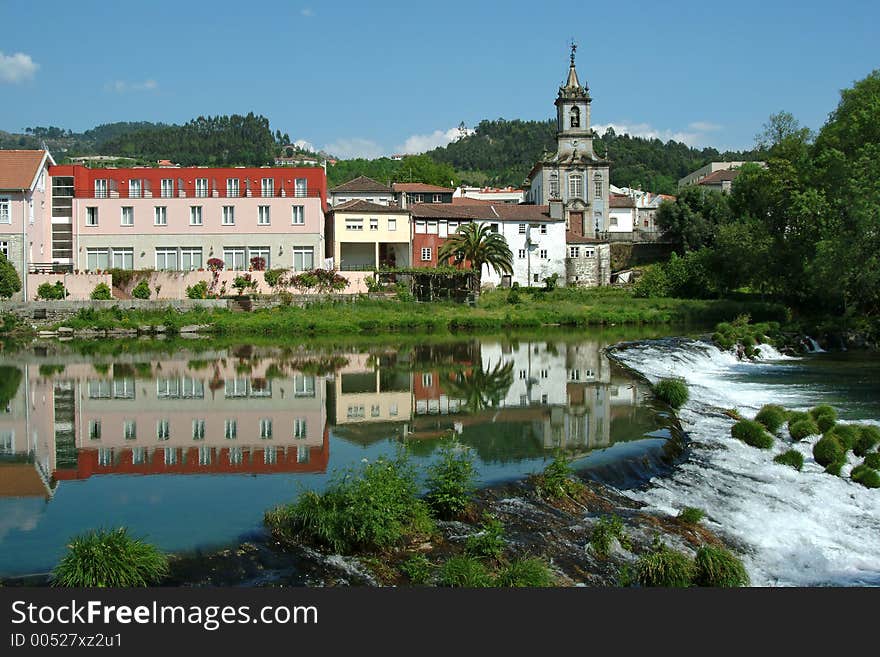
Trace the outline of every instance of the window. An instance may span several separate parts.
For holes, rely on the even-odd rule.
[[[297,463],[309,463],[309,449],[307,445],[297,445]]]
[[[272,465],[277,463],[277,451],[275,447],[266,447],[263,451],[264,460],[264,464],[268,465]]]
[[[542,394],[541,397],[541,404],[546,405],[548,402],[548,395],[546,394]]]
[[[426,224],[425,220],[417,220],[416,219],[414,233],[426,233]]]
[[[230,465],[241,465],[243,461],[243,451],[241,447],[234,447],[229,449],[229,461]]]
[[[370,230],[373,231],[378,231],[379,227],[379,222],[378,218],[371,218],[370,221]]]
[[[180,260],[181,270],[186,271],[191,271],[199,269],[203,267],[202,247],[182,247],[180,253]]]
[[[435,203],[440,203],[442,202],[442,198],[440,194],[434,194],[433,197],[432,202]]]
[[[573,370],[569,370],[569,380],[572,381],[579,381],[580,379],[580,371],[576,369],[571,369]]]
[[[545,235],[547,234],[547,231],[548,229],[546,224],[541,224],[540,227],[540,234]]]
[[[4,240],[5,241],[0,241],[0,253],[2,253],[4,257],[8,259],[9,255],[9,242]]]
[[[113,268],[130,270],[134,269],[133,262],[133,248],[123,248],[117,247],[112,250],[112,264]]]
[[[175,465],[177,462],[177,450],[174,448],[164,448],[164,461],[165,465]]]
[[[235,210],[234,206],[222,206],[222,225],[235,225]]]
[[[363,218],[346,218],[346,230],[357,231],[363,231]]]
[[[415,203],[422,203],[423,201],[423,195],[421,194],[413,194],[411,198],[411,201]]]
[[[157,439],[160,441],[166,441],[170,439],[170,423],[167,419],[157,421]]]
[[[159,399],[179,399],[181,396],[180,380],[177,378],[172,378],[166,377],[156,379],[157,397]]]
[[[204,419],[197,419],[192,421],[192,439],[195,441],[199,441],[204,440],[205,436],[205,424],[206,424]]]
[[[585,251],[585,257],[587,258],[591,258],[595,257],[595,249],[593,248],[586,248]]]
[[[125,440],[136,440],[136,422],[133,420],[127,420],[123,422],[123,435]]]
[[[96,179],[94,183],[95,198],[107,198],[108,181],[105,179]]]
[[[101,420],[89,420],[89,438],[92,440],[101,440]]]
[[[244,270],[248,268],[245,260],[245,249],[242,247],[224,247],[223,254],[223,259],[227,269],[238,270]]]
[[[433,221],[429,220],[427,226],[427,234],[439,234],[439,230],[438,221]]]
[[[8,197],[0,197],[0,223],[5,224],[11,224],[11,199]]]
[[[315,376],[297,375],[294,378],[294,389],[296,397],[315,397]]]
[[[202,206],[190,206],[190,225],[195,226],[201,226],[203,223]]]
[[[87,268],[89,271],[102,270],[108,269],[110,265],[109,254],[109,249],[105,248],[87,248]]]
[[[270,206],[262,206],[258,206],[258,225],[270,225]]]
[[[226,182],[226,192],[227,197],[239,197],[239,180],[236,178],[228,178]]]
[[[294,205],[292,208],[292,225],[304,225],[304,206]]]
[[[525,380],[527,377],[527,371],[523,369],[524,370],[519,370],[519,379],[521,380]]]
[[[421,261],[432,261],[432,248],[427,247],[421,249]]]
[[[372,405],[371,408],[371,417],[379,417],[380,415],[380,406],[378,405]]]
[[[195,181],[195,196],[198,197],[203,198],[208,196],[208,178],[197,178]]]
[[[542,369],[540,372],[540,377],[543,379],[547,379],[549,373],[547,369]]]
[[[569,257],[572,258],[579,258],[580,256],[580,247],[578,246],[573,246],[569,247]]]
[[[538,283],[539,281],[539,276],[536,272],[536,274],[533,274],[533,283]]]
[[[296,271],[304,271],[314,269],[314,247],[298,246],[293,246],[293,269]]]
[[[347,406],[347,418],[353,418],[364,417],[364,406]]]
[[[432,387],[433,383],[433,376],[431,372],[427,372],[422,374],[422,386],[426,388]]]
[[[161,179],[161,198],[169,198],[173,197],[174,182],[173,179]]]
[[[251,247],[248,254],[249,262],[256,258],[261,258],[264,262],[265,269],[270,269],[270,248],[267,246],[262,246],[258,247]]]
[[[396,219],[392,218],[388,218],[388,230],[391,231],[396,231]]]
[[[260,438],[264,440],[271,440],[273,436],[272,421],[273,420],[265,418],[260,420]]]
[[[177,248],[156,248],[156,270],[169,270],[174,271],[178,270],[178,252]]]
[[[131,206],[123,206],[121,209],[121,226],[134,226],[134,208]]]
[[[554,198],[559,198],[559,182],[557,174],[553,173],[550,178],[550,197],[556,199]]]
[[[306,197],[307,195],[307,179],[303,178],[297,178],[295,181],[295,196],[299,198]]]
[[[142,195],[142,181],[139,179],[129,179],[129,198],[140,198]]]
[[[519,224],[518,227],[518,233],[521,234],[526,234],[527,230],[527,225],[525,224]]]
[[[548,253],[547,249],[540,249],[539,252],[539,258],[543,259],[547,259],[548,257]]]
[[[261,196],[265,198],[270,198],[274,196],[274,179],[270,178],[262,178],[261,183]]]
[[[144,447],[137,447],[132,449],[132,465],[141,465],[145,464],[146,460],[146,451]]]
[[[497,223],[494,223],[490,224],[490,231],[494,233],[498,233],[499,231],[499,224]]]
[[[211,464],[212,448],[207,446],[200,446],[198,454],[198,461],[200,466],[207,466]]]
[[[98,207],[86,207],[86,226],[98,226]],[[0,223],[4,223],[2,220],[2,216],[0,216]],[[0,210],[0,215],[2,215],[2,209]],[[0,200],[0,205],[1,203],[2,204],[2,200]],[[0,207],[3,208],[1,204]]]
[[[594,176],[594,194],[596,198],[601,198],[603,194],[602,193],[602,178],[601,174],[597,173]]]
[[[526,249],[519,249],[518,252],[518,257],[519,259],[523,259],[526,258]]]
[[[570,128],[580,128],[580,110],[577,106],[573,106],[570,111]]]
[[[612,226],[618,226],[618,217],[614,216],[611,216],[609,222],[611,227]]]
[[[569,174],[569,198],[583,198],[583,177],[579,174]]]
[[[302,439],[306,438],[307,430],[307,423],[305,418],[297,418],[294,420],[293,431],[293,437],[296,439]]]
[[[233,419],[226,419],[224,425],[224,433],[225,439],[230,440],[237,440],[237,420]]]
[[[398,408],[398,404],[396,403],[391,403],[389,406],[389,416],[393,417],[398,416],[399,413]]]
[[[167,207],[163,206],[155,206],[154,209],[154,225],[159,226],[167,226]]]

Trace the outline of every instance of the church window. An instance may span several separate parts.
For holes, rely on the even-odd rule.
[[[597,173],[594,176],[594,182],[595,198],[602,198],[602,178],[601,174]]]
[[[583,198],[583,177],[579,174],[569,174],[569,198]]]
[[[576,106],[571,108],[570,115],[570,128],[576,128],[580,127],[580,109]]]
[[[559,198],[559,182],[558,177],[556,173],[552,173],[550,177],[550,198]]]

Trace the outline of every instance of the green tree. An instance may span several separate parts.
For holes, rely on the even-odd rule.
[[[512,253],[503,235],[493,232],[487,224],[480,224],[471,222],[465,224],[442,245],[438,253],[438,260],[442,263],[447,263],[451,260],[468,264],[473,273],[474,294],[478,295],[481,287],[482,270],[484,266],[492,268],[499,274],[513,274],[513,262]]]
[[[0,253],[0,298],[9,298],[21,290],[22,285],[21,280],[14,266],[8,260],[4,254]]]
[[[674,202],[666,202],[661,204],[657,211],[656,222],[665,235],[683,250],[696,250],[714,243],[719,225],[729,222],[732,217],[727,197],[719,192],[702,188],[697,185],[683,188]]]

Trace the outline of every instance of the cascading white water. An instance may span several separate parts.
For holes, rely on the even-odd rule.
[[[734,421],[720,411],[735,408],[745,417],[752,417],[765,403],[776,403],[791,408],[806,408],[819,402],[806,386],[773,386],[733,380],[747,368],[771,370],[798,366],[770,346],[762,345],[760,362],[743,362],[709,344],[691,340],[675,341],[663,340],[639,344],[615,351],[613,357],[655,382],[664,377],[682,377],[689,385],[690,399],[678,414],[693,443],[689,459],[669,475],[654,477],[645,488],[626,493],[654,509],[674,514],[687,505],[704,509],[710,517],[704,522],[739,545],[753,585],[880,585],[880,489],[867,489],[848,479],[848,471],[857,461],[851,452],[841,477],[829,475],[812,458],[812,445],[818,437],[795,443],[778,437],[772,450],[753,449],[729,435]],[[805,457],[802,472],[772,462],[775,455],[794,448]]]

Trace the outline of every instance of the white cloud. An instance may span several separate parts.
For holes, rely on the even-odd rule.
[[[610,127],[618,134],[628,134],[634,137],[641,137],[651,139],[658,139],[664,142],[671,140],[683,143],[689,146],[704,145],[707,141],[706,135],[698,130],[688,132],[665,129],[661,130],[645,123],[612,123],[605,124],[594,124],[593,127],[600,136]],[[690,128],[695,128],[695,124],[691,124]]]
[[[397,147],[396,152],[403,154],[416,154],[425,152],[434,148],[444,146],[460,137],[460,132],[458,126],[447,130],[436,130],[429,134],[417,135],[413,135],[407,138],[403,144]],[[468,134],[474,132],[469,129]]]
[[[381,157],[385,152],[382,146],[376,142],[368,139],[355,137],[346,139],[338,139],[331,143],[325,145],[322,150],[343,159],[361,158],[372,159]]]
[[[300,11],[300,14],[304,17],[312,17],[315,15],[314,11],[310,8],[305,8]]]
[[[698,121],[690,123],[688,127],[693,130],[701,132],[709,132],[721,130],[723,126],[718,124],[706,121]]]
[[[293,142],[293,145],[303,150],[312,152],[316,152],[316,149],[313,144],[305,140],[300,139]]]
[[[119,93],[125,93],[131,91],[153,91],[158,89],[158,83],[152,79],[148,79],[142,82],[130,82],[119,80],[114,81],[105,85],[105,89]]]
[[[40,65],[32,60],[31,56],[23,53],[15,53],[11,55],[6,55],[0,50],[0,82],[16,83],[33,78]]]

